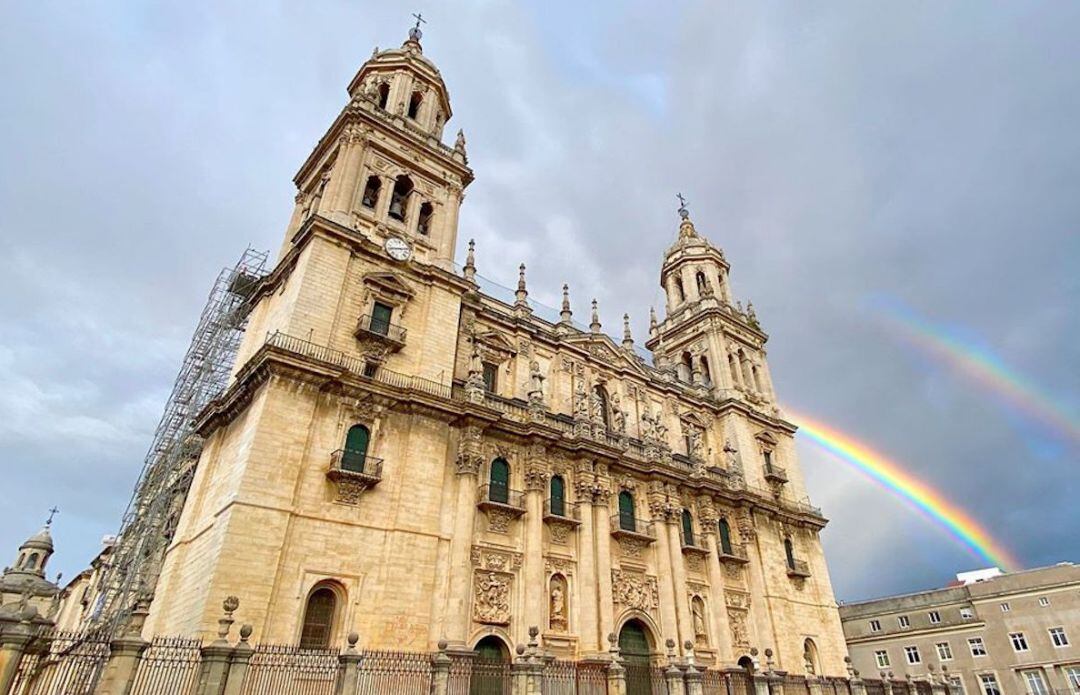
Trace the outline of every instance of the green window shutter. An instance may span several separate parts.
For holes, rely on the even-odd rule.
[[[550,487],[550,511],[553,515],[562,517],[565,516],[565,484],[561,476],[556,475],[551,478]]]
[[[509,495],[509,465],[503,458],[498,458],[492,461],[490,472],[489,499],[494,502],[507,503]]]
[[[372,309],[370,327],[371,332],[383,335],[387,335],[391,324],[392,308],[388,305],[378,302],[374,302]]]
[[[732,554],[732,547],[730,529],[728,522],[725,518],[721,518],[719,522],[719,530],[721,546],[721,552],[725,554]]]
[[[624,530],[636,531],[634,503],[633,495],[627,491],[623,491],[619,493],[619,508],[620,528]]]
[[[366,426],[357,424],[351,427],[347,434],[342,461],[342,469],[359,473],[364,471],[370,437],[370,432]]]
[[[687,510],[684,509],[682,513],[682,521],[683,541],[684,545],[690,546],[694,546],[694,539],[692,517],[691,513]]]

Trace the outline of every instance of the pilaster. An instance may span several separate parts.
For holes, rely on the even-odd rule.
[[[581,526],[578,533],[578,581],[574,583],[577,589],[579,608],[579,650],[582,655],[591,655],[597,653],[601,648],[596,627],[599,621],[595,540],[596,532],[604,532],[608,529],[606,524],[595,530],[595,515],[591,512],[592,496],[591,481],[584,478],[590,474],[579,470],[576,491],[581,506],[590,505],[581,515]]]
[[[457,489],[453,537],[451,543],[451,573],[446,614],[447,636],[451,644],[461,648],[466,644],[469,626],[469,601],[472,591],[472,575],[471,550],[475,526],[476,509],[477,479],[482,462],[481,443],[482,433],[479,427],[469,425],[461,429],[456,461]]]
[[[608,523],[610,512],[609,502],[610,490],[606,487],[596,487],[592,501],[592,515],[594,520],[595,544],[597,563],[597,595],[599,610],[599,618],[597,628],[597,644],[601,645],[605,636],[614,631],[614,614],[612,584],[611,549],[611,535]]]
[[[523,575],[525,579],[525,625],[545,625],[545,606],[548,593],[544,575],[543,542],[543,502],[548,478],[547,473],[540,468],[538,462],[531,462],[525,477],[526,486],[525,547],[523,562]]]

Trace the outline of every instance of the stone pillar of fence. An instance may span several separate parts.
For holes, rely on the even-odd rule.
[[[6,621],[0,621],[0,695],[5,695],[10,691],[14,682],[23,653],[32,638],[32,625],[27,621],[10,622]]]
[[[228,671],[223,695],[240,695],[244,680],[248,671],[253,649],[248,641],[253,630],[252,625],[244,624],[240,630],[240,641],[233,650],[230,658]]]
[[[452,663],[452,659],[447,652],[448,643],[445,639],[438,642],[438,652],[433,655],[432,660],[433,673],[432,682],[432,695],[448,695],[449,689],[450,671]]]
[[[611,657],[607,672],[607,695],[627,695],[626,675],[626,671],[623,665],[618,643],[618,637],[613,631],[607,636],[610,646],[609,652]]]
[[[199,677],[194,695],[223,695],[228,678],[230,661],[234,651],[228,640],[229,632],[234,621],[233,613],[239,605],[239,600],[233,596],[229,596],[223,602],[224,616],[219,620],[218,639],[209,645],[203,647],[201,665]]]
[[[94,690],[95,695],[127,695],[132,685],[141,658],[149,643],[143,639],[141,635],[148,612],[148,603],[140,601],[133,610],[131,617],[122,634],[110,642],[110,652],[101,677]]]
[[[529,629],[530,641],[528,645],[519,644],[516,649],[517,656],[511,666],[512,686],[512,695],[541,695],[543,691],[543,660],[539,650],[539,645],[537,638],[539,631],[538,627],[532,625]]]
[[[666,642],[668,662],[668,666],[664,673],[665,681],[667,685],[668,695],[685,695],[685,685],[683,677],[683,672],[678,666],[676,662],[675,649],[675,643],[674,639],[668,638]]]
[[[823,679],[820,677],[812,676],[808,674],[806,678],[809,695],[823,695]]]
[[[703,695],[703,674],[704,668],[699,668],[696,663],[696,655],[694,651],[695,644],[692,641],[688,640],[684,642],[684,655],[683,676],[686,695]]]

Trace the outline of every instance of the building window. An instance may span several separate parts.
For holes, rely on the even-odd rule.
[[[904,649],[905,656],[908,664],[913,665],[921,663],[921,656],[917,646],[905,646]]]
[[[370,440],[370,431],[365,425],[355,424],[348,430],[341,460],[341,469],[349,471],[363,473],[365,468],[366,458]]]
[[[1064,647],[1069,645],[1068,639],[1063,627],[1056,627],[1048,629],[1053,645],[1056,647]]]
[[[388,336],[391,323],[393,308],[386,304],[379,302],[373,302],[369,326],[369,330],[373,333],[384,336]]]
[[[635,513],[635,504],[633,494],[625,490],[620,492],[618,497],[619,517],[619,529],[636,532]]]
[[[939,660],[944,661],[948,661],[953,659],[953,656],[949,642],[940,642],[935,645]]]
[[[683,543],[684,546],[694,546],[694,538],[692,514],[689,510],[684,509],[681,516]]]
[[[988,655],[986,649],[983,639],[979,637],[968,638],[969,647],[972,657],[980,657]]]
[[[928,614],[929,622],[932,624],[937,624],[941,622],[940,612],[936,611],[930,611]]]
[[[1043,607],[1049,606],[1050,602],[1049,598],[1044,596],[1039,598],[1039,605]]]
[[[909,616],[903,615],[898,617],[898,624],[900,628],[906,628],[910,627],[910,623]]]
[[[423,98],[422,92],[414,91],[411,95],[407,113],[408,117],[415,120],[418,117],[420,108],[422,104]]]
[[[429,235],[434,208],[430,202],[424,202],[420,207],[417,224],[417,232],[422,235]]]
[[[377,375],[378,369],[378,363],[373,361],[365,362],[363,369],[363,375],[367,378],[373,378]]]
[[[401,175],[396,179],[392,193],[390,207],[388,212],[390,217],[399,221],[404,221],[407,211],[408,199],[413,190],[413,183],[407,175]]]
[[[500,457],[493,460],[490,467],[489,478],[489,490],[488,499],[493,502],[505,504],[509,501],[509,484],[510,470],[508,462],[504,459]]]
[[[1026,670],[1022,672],[1029,695],[1048,695],[1048,689],[1041,670]]]
[[[888,654],[886,650],[880,650],[874,652],[876,663],[878,668],[886,668],[890,666],[890,660]]]
[[[949,695],[965,695],[965,692],[962,678],[957,675],[948,675]]]
[[[784,538],[784,544],[786,559],[788,569],[794,570],[796,566],[793,548],[793,544],[790,538]]]
[[[495,393],[497,389],[498,375],[498,369],[497,365],[487,362],[483,362],[483,379],[485,390],[490,393]]]
[[[378,198],[382,183],[381,179],[377,176],[370,176],[366,182],[362,197],[361,203],[365,208],[373,209],[377,206]]]
[[[1014,633],[1009,633],[1009,637],[1014,650],[1018,652],[1027,651],[1029,648],[1024,635],[1022,632],[1016,632]]]
[[[676,291],[676,295],[677,301],[681,303],[685,300],[685,293],[682,281],[680,278],[676,278],[674,283]]]
[[[1010,605],[1008,602],[1004,602],[1000,604],[1000,608],[1002,612],[1009,612],[1011,609]]]
[[[1066,679],[1073,692],[1080,694],[1080,666],[1073,666],[1069,667],[1066,667],[1064,671],[1065,673]]]
[[[553,475],[550,481],[549,488],[550,499],[549,500],[549,510],[552,515],[562,517],[566,516],[565,505],[565,483],[563,478],[558,475]]]
[[[995,674],[979,674],[979,679],[984,695],[1002,695]]]
[[[378,87],[378,103],[379,107],[384,109],[387,107],[390,90],[389,84],[383,82]]]
[[[973,619],[974,615],[973,609],[969,608],[962,608],[959,610],[961,619],[966,620]]]
[[[721,517],[718,524],[719,529],[721,553],[727,555],[733,555],[730,526],[726,518]]]
[[[876,620],[870,620],[869,622],[870,632],[881,632],[881,626],[880,621],[875,619]]]
[[[301,649],[326,649],[329,645],[337,601],[337,597],[331,588],[324,586],[316,589],[309,595],[304,615],[302,631],[299,645]]]

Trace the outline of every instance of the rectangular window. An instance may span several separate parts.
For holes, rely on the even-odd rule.
[[[979,679],[984,695],[1001,695],[1001,693],[995,674],[980,674]]]
[[[987,656],[987,653],[983,639],[980,637],[968,638],[969,648],[973,657]]]
[[[1068,639],[1063,627],[1056,627],[1048,629],[1053,645],[1056,647],[1065,647],[1069,645]]]
[[[385,336],[388,335],[391,323],[392,311],[392,307],[388,305],[378,302],[374,302],[369,326],[369,330],[373,333]]]
[[[484,362],[483,365],[483,379],[486,391],[490,393],[495,393],[497,388],[498,374],[498,366],[492,363]]]
[[[966,620],[973,619],[974,615],[973,609],[969,608],[960,608],[960,615],[961,619]]]
[[[887,651],[883,650],[878,650],[880,651],[875,651],[875,657],[876,663],[878,668],[886,668],[890,666],[890,660]]]
[[[1044,596],[1039,598],[1039,605],[1045,607],[1050,605],[1050,601],[1049,598]]]
[[[1005,602],[1000,604],[1000,608],[1002,612],[1009,612],[1011,609],[1009,603]]]
[[[928,614],[930,624],[937,624],[941,622],[940,612],[936,611],[930,611]]]
[[[870,632],[877,632],[881,631],[881,625],[879,620],[870,620],[869,622]]]
[[[1029,695],[1048,695],[1048,691],[1046,683],[1040,670],[1028,670],[1022,672]]]
[[[949,642],[940,642],[935,645],[939,660],[944,661],[948,661],[953,659],[953,656]]]
[[[921,656],[917,646],[905,646],[904,651],[907,663],[912,665],[921,663]]]
[[[1026,651],[1029,649],[1025,636],[1022,632],[1018,632],[1014,633],[1010,633],[1009,636],[1010,640],[1015,651],[1019,652]]]
[[[378,362],[365,362],[363,370],[363,375],[368,378],[375,378],[378,370]]]
[[[955,675],[948,676],[950,691],[949,695],[965,695],[962,677]]]
[[[1065,673],[1066,679],[1073,692],[1080,694],[1080,666],[1073,666],[1069,667],[1066,667],[1064,671]]]
[[[910,621],[908,615],[903,615],[898,617],[898,624],[900,628],[906,628],[910,627]]]

